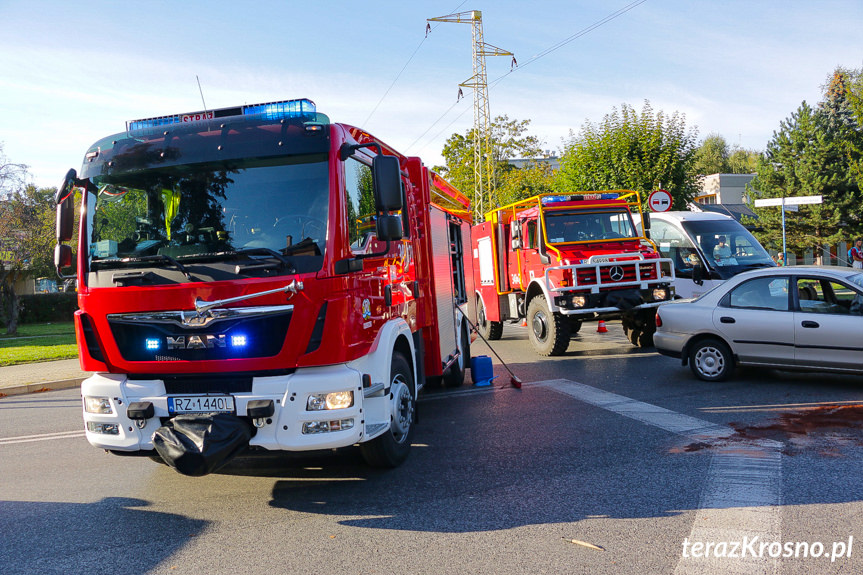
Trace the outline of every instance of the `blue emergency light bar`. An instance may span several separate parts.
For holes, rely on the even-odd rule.
[[[545,205],[552,204],[560,202],[577,201],[615,200],[620,198],[620,194],[615,192],[604,192],[600,193],[591,193],[567,195],[546,196],[542,198],[542,204]]]
[[[190,113],[169,115],[165,116],[129,121],[126,125],[127,132],[144,133],[171,125],[201,123],[226,119],[237,120],[276,120],[294,118],[305,118],[314,119],[316,115],[316,105],[310,99],[297,99],[284,101],[202,111]]]

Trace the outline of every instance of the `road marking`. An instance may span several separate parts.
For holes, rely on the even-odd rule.
[[[0,438],[0,446],[23,443],[41,441],[47,441],[59,439],[66,439],[71,438],[84,437],[86,433],[82,430],[74,431],[50,433],[36,435],[32,435],[4,438]]]
[[[736,442],[713,446],[707,477],[700,496],[699,505],[688,541],[704,543],[739,542],[757,537],[759,542],[780,542],[782,456],[780,450],[782,443],[770,440]],[[716,442],[732,436],[735,432],[727,426],[716,424],[569,380],[562,379],[535,383],[584,402],[696,441]],[[683,540],[677,550],[681,557],[674,571],[674,575],[741,573],[777,573],[779,568],[778,560],[766,556],[760,557],[683,557]]]

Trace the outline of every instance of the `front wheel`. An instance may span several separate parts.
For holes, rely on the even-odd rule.
[[[529,338],[537,353],[543,356],[553,356],[562,355],[566,350],[569,344],[570,334],[570,327],[568,318],[558,313],[551,313],[543,295],[532,298],[529,305],[526,318]]]
[[[391,418],[390,429],[382,435],[370,441],[360,445],[361,453],[367,464],[373,467],[384,468],[393,468],[403,463],[409,454],[416,406],[415,389],[412,370],[409,361],[400,353],[394,352],[391,364],[390,399]]]
[[[716,339],[705,339],[696,343],[690,351],[689,356],[690,367],[695,376],[705,381],[713,382],[726,380],[733,369],[733,356],[727,345]]]
[[[477,298],[477,331],[487,341],[499,340],[502,336],[503,328],[503,323],[500,321],[491,321],[487,319],[484,305],[481,298]]]

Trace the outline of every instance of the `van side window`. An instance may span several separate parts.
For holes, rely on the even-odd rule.
[[[684,277],[688,277],[687,272],[691,273],[692,268],[701,262],[696,247],[683,232],[671,224],[654,218],[651,222],[651,238],[659,248],[660,253],[663,257],[672,259],[676,270],[683,273]]]

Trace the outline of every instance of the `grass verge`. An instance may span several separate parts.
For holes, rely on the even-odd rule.
[[[78,356],[73,323],[68,321],[63,323],[37,324],[28,324],[19,326],[17,337],[11,337],[0,333],[0,366],[4,366],[45,361],[74,358]]]

